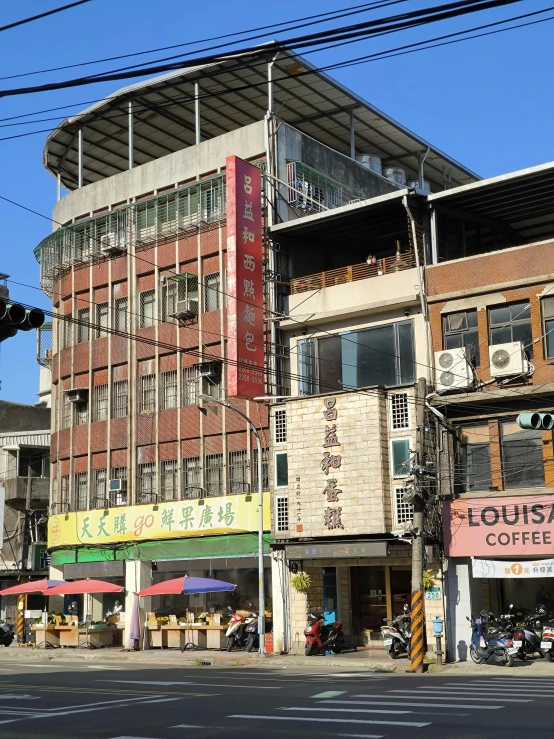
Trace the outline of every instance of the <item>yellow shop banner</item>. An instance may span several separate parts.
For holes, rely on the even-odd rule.
[[[120,506],[107,509],[98,509],[50,516],[48,520],[48,548],[54,548],[64,546],[91,545],[204,536],[221,534],[254,532],[258,530],[257,494],[251,495],[238,495],[133,506]],[[264,531],[270,531],[270,493],[264,493]]]

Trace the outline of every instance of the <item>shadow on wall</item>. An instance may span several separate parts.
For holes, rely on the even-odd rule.
[[[467,643],[463,640],[459,640],[457,647],[457,653],[458,661],[463,662],[467,661],[468,649]]]

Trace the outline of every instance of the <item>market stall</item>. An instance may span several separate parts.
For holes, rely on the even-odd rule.
[[[0,595],[14,595],[23,596],[33,594],[45,594],[48,589],[63,584],[63,581],[44,579],[33,581],[19,584],[19,585],[10,587],[0,591]],[[36,637],[35,646],[45,648],[53,648],[59,646],[59,640],[52,633],[49,641],[44,614],[46,611],[46,598],[42,617],[39,622],[43,637],[41,642]],[[37,631],[36,627],[32,625],[32,631]],[[21,607],[25,604],[21,602]]]

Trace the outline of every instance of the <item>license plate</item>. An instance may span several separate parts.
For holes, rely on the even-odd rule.
[[[512,655],[517,654],[518,650],[519,651],[517,647],[512,647],[507,649],[508,654]]]
[[[517,648],[521,648],[523,644],[524,643],[520,640],[513,640],[513,646]]]
[[[541,642],[541,646],[540,644],[541,649],[546,649],[544,650],[552,649],[552,642]]]
[[[391,638],[387,639],[384,639],[384,643],[383,641],[385,647],[388,646],[392,645],[393,641],[393,639]]]

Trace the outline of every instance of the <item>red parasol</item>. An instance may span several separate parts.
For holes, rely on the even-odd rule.
[[[235,591],[236,585],[210,578],[191,577],[186,575],[173,579],[164,581],[146,588],[139,592],[139,596],[148,596],[164,594],[191,594],[228,591]]]
[[[50,588],[63,585],[65,581],[56,580],[42,579],[40,580],[32,581],[9,587],[0,591],[0,595],[10,595],[40,593],[44,593]]]
[[[70,582],[66,582],[46,590],[44,594],[48,596],[53,595],[64,595],[108,593],[122,592],[125,589],[121,586],[105,581],[87,578],[87,579]]]

